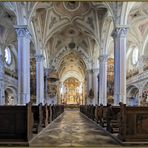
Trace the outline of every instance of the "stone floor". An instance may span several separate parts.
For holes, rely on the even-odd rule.
[[[119,146],[119,144],[113,139],[101,130],[98,126],[94,124],[82,115],[77,111],[76,110],[72,111],[68,110],[70,111],[65,111],[63,116],[57,120],[47,127],[44,131],[39,134],[31,141],[30,146],[91,146],[107,146],[112,147]]]

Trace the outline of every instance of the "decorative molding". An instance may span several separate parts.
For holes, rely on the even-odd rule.
[[[66,49],[63,49],[59,52],[58,53],[51,62],[50,64],[55,67],[57,67],[58,70],[60,65],[59,62],[60,64],[60,62],[65,56],[71,54],[69,53],[74,53],[75,55],[75,53],[79,55],[80,55],[81,59],[83,60],[86,65],[87,69],[91,68],[90,67],[89,57],[85,54],[83,50],[79,49],[78,51],[77,48],[74,48],[72,51],[68,48],[64,48]]]
[[[94,73],[98,72],[99,74],[99,68],[92,68],[92,72]]]
[[[113,30],[113,31],[111,35],[113,38],[126,37],[128,31],[128,27],[126,26],[119,26],[117,27]]]
[[[68,1],[70,2],[63,2],[64,8],[68,10],[69,11],[77,11],[75,10],[79,9],[80,6],[80,2],[76,1],[70,1],[72,2]]]
[[[21,25],[19,26],[15,26],[17,35],[19,37],[25,37],[30,38],[31,36],[31,35],[26,25]]]
[[[107,62],[108,56],[109,55],[100,55],[99,58],[99,62]]]
[[[98,72],[99,74],[99,68],[94,68],[90,69],[85,70],[89,73],[93,73]]]
[[[87,69],[87,73],[93,73],[93,69]]]
[[[4,81],[6,86],[14,86],[12,87],[16,88],[17,91],[18,80],[10,76],[6,75],[4,75]]]
[[[36,62],[40,62],[44,60],[45,59],[43,55],[36,55],[35,58],[36,58]]]
[[[142,81],[148,80],[148,71],[144,71],[143,73],[136,75],[127,79],[127,84],[128,86],[133,84],[138,83]]]

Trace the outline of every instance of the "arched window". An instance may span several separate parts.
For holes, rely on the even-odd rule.
[[[11,52],[9,47],[6,47],[5,50],[5,61],[9,66],[11,63]]]
[[[132,55],[132,61],[133,65],[137,64],[138,60],[138,48],[136,47],[134,47]]]

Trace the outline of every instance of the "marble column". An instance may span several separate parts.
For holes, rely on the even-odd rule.
[[[21,26],[16,26],[16,30],[18,43],[18,104],[25,104],[29,102],[30,100],[30,35],[29,30],[28,30],[26,25],[19,25]]]
[[[97,102],[98,106],[100,103],[99,99],[99,95],[100,85],[99,87],[100,84],[99,79],[100,75],[98,73],[97,77],[98,87],[98,98]]]
[[[99,104],[107,105],[107,55],[100,55],[99,60]]]
[[[91,104],[91,101],[89,97],[88,98],[89,94],[90,89],[94,88],[93,87],[92,84],[93,86],[92,79],[93,81],[92,76],[93,72],[92,69],[88,69],[90,70],[87,70],[87,102],[86,100],[87,104]]]
[[[49,73],[49,69],[47,67],[45,70],[45,82],[44,80],[45,84],[44,87],[45,85],[44,91],[45,89],[44,93],[45,97],[45,101],[43,102],[48,103],[48,96],[49,98],[48,93],[48,83]]]
[[[93,104],[95,104],[93,105],[98,104],[98,80],[97,76],[99,72],[99,69],[93,69],[93,85],[94,95],[94,99]]]
[[[92,69],[87,71],[88,73],[88,90],[89,92],[91,88],[92,89],[93,82],[92,81],[92,76],[93,72]]]
[[[127,27],[123,26],[119,26],[115,28],[112,34],[112,36],[114,40],[114,105],[119,105],[119,102],[122,102],[126,104],[126,39],[127,31]]]
[[[45,100],[44,97],[44,64],[43,66],[44,62],[44,56],[41,54],[37,55],[36,56],[36,104],[42,103],[42,104],[46,103],[43,101]]]
[[[5,103],[5,95],[4,90],[5,92],[4,87],[4,59],[2,55],[0,55],[0,105],[4,105]]]

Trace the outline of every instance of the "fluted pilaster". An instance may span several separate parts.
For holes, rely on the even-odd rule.
[[[108,56],[106,55],[101,55],[99,58],[99,104],[107,105],[107,60]]]
[[[119,105],[119,101],[120,102],[126,103],[126,47],[126,38],[127,32],[128,30],[126,26],[119,26],[115,28],[112,34],[112,36],[114,40],[114,103],[115,105]]]
[[[94,95],[94,99],[93,104],[95,104],[93,105],[98,104],[98,80],[97,76],[99,72],[99,69],[97,68],[92,70],[93,72],[92,76],[93,74],[93,85]]]
[[[18,43],[18,104],[25,104],[29,102],[30,100],[30,34],[28,28],[27,30],[27,26],[21,25],[23,26],[16,26],[16,30]]]
[[[46,103],[43,101],[45,100],[44,97],[44,68],[43,66],[44,62],[43,64],[44,60],[44,56],[42,54],[34,56],[36,57],[36,85],[37,83],[36,90],[36,95],[37,93],[36,100],[36,104],[42,103],[42,104]]]

